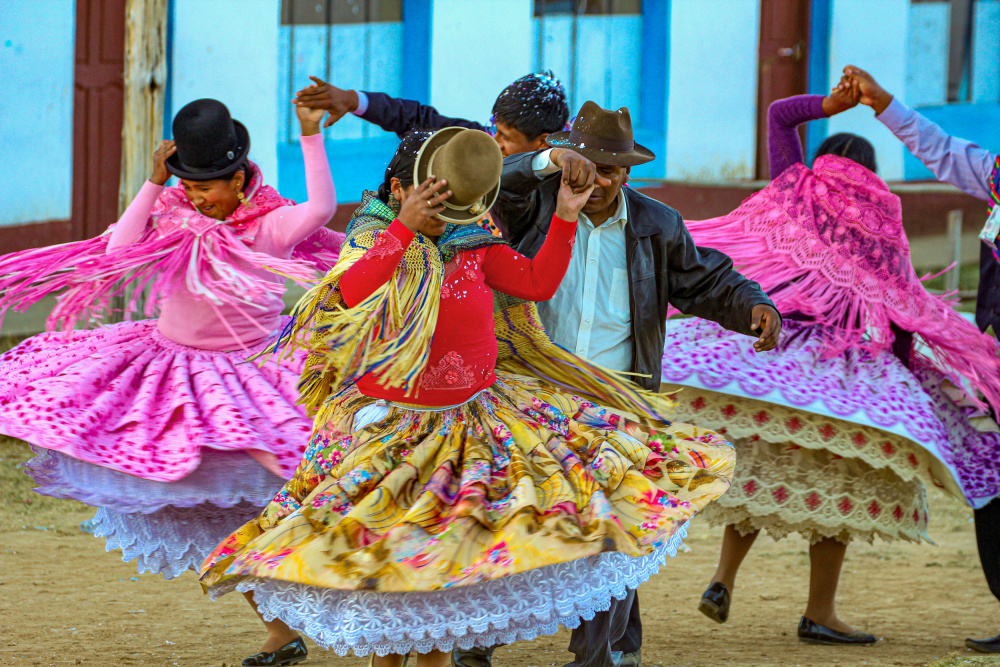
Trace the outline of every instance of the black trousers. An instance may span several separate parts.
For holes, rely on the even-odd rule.
[[[641,648],[642,632],[637,591],[630,591],[625,600],[613,600],[611,609],[595,614],[594,619],[582,622],[571,634],[570,648],[577,658],[565,667],[613,667],[612,652],[627,654],[636,652]],[[453,653],[454,664],[458,667],[490,667],[495,646],[488,648],[474,647],[468,650],[455,649]]]
[[[1000,601],[1000,497],[974,512],[977,543],[982,568],[989,587],[993,595]]]

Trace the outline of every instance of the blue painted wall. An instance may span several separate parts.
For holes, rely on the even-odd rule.
[[[941,126],[944,131],[951,135],[963,138],[974,142],[996,154],[1000,154],[1000,103],[984,104],[954,104],[932,107],[923,107],[918,109],[919,113]],[[906,180],[933,180],[934,176],[924,165],[904,148],[904,167]]]
[[[75,29],[73,0],[46,0],[42,2],[10,1],[0,2],[0,162],[12,175],[12,182],[0,190],[0,226],[70,218],[72,195],[72,147]]]

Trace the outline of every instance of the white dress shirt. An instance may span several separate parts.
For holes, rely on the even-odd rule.
[[[603,224],[596,228],[584,212],[579,214],[574,251],[566,274],[553,299],[537,304],[546,331],[555,343],[600,366],[619,371],[631,371],[633,355],[631,337],[631,314],[625,230],[629,218],[624,194],[619,194],[617,211]],[[532,166],[536,175],[542,178],[560,169],[550,161],[548,150],[534,156]]]

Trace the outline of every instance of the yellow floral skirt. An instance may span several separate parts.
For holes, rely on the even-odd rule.
[[[685,424],[647,426],[531,378],[501,373],[497,382],[464,404],[441,410],[386,404],[348,388],[335,397],[330,420],[316,424],[310,445],[295,475],[257,519],[244,525],[216,548],[203,565],[203,582],[215,596],[236,589],[253,591],[264,617],[277,617],[339,653],[400,653],[507,642],[556,631],[560,624],[572,627],[654,574],[669,555],[674,555],[691,517],[728,490],[734,467],[734,448],[718,434]]]

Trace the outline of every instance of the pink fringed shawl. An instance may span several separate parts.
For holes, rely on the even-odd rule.
[[[154,206],[145,233],[137,243],[107,251],[113,227],[94,239],[17,252],[0,258],[0,319],[9,308],[22,312],[49,294],[60,293],[47,321],[48,330],[67,330],[105,318],[110,311],[112,300],[131,287],[133,295],[146,294],[144,313],[153,315],[164,298],[180,285],[216,305],[251,306],[266,292],[280,297],[285,286],[259,273],[263,268],[296,280],[313,280],[317,269],[325,273],[336,263],[343,235],[322,228],[296,247],[290,259],[282,259],[251,250],[264,215],[282,206],[295,205],[262,182],[260,171],[254,164],[246,201],[225,222],[206,217],[195,209],[179,186],[164,189]],[[134,296],[125,306],[125,317],[139,310]]]
[[[890,323],[917,335],[934,354],[930,361],[954,379],[961,378],[980,392],[994,408],[1000,408],[1000,360],[995,341],[978,330],[953,309],[954,295],[936,296],[927,292],[912,267],[908,242],[902,225],[900,200],[877,175],[849,159],[828,155],[816,159],[812,171],[800,163],[792,166],[761,191],[747,199],[736,211],[723,217],[686,223],[696,243],[728,253],[741,273],[760,283],[782,313],[799,312],[829,328],[825,352],[829,358],[853,347],[879,354],[890,349],[894,338]]]

